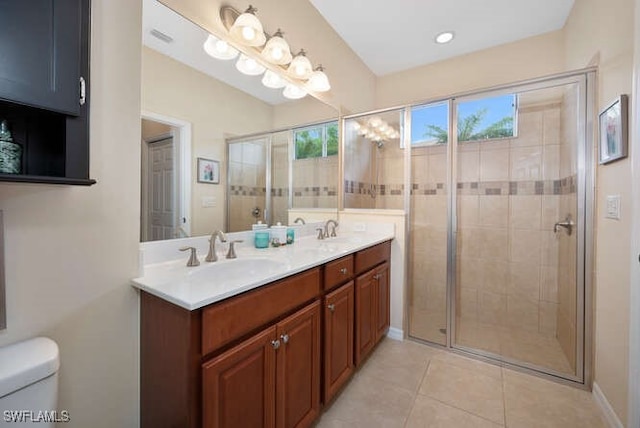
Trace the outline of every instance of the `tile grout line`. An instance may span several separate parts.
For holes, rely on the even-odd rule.
[[[413,402],[410,409],[408,414],[405,419],[403,424],[403,428],[406,428],[412,413],[415,407],[418,396],[421,395],[419,391],[426,377],[431,361],[433,357],[429,357],[422,374],[421,379],[416,390],[413,398]]]

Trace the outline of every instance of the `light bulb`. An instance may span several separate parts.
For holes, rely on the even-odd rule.
[[[291,84],[287,84],[283,92],[283,94],[286,98],[291,99],[299,99],[305,97],[308,93],[303,89],[295,85]]]
[[[203,47],[206,53],[212,57],[218,59],[225,60],[229,60],[235,58],[239,52],[228,44],[226,41],[218,39],[212,35],[209,35],[204,43]]]
[[[354,121],[352,127],[353,125],[354,130],[358,131],[361,127],[360,123],[356,121]]]
[[[295,68],[295,74],[298,76],[304,76],[305,72],[305,70],[304,66],[300,65],[297,65]]]
[[[305,55],[304,50],[301,50],[291,62],[287,71],[293,77],[302,80],[308,79],[313,71],[312,66],[309,60]]]
[[[284,54],[284,52],[279,48],[277,47],[273,49],[271,53],[272,57],[276,60],[279,60],[283,58]]]
[[[369,124],[373,127],[377,127],[382,123],[382,119],[380,117],[376,116],[369,118]]]
[[[270,70],[266,70],[262,80],[263,85],[270,88],[277,89],[282,88],[286,86],[287,82],[283,79],[277,74]]]
[[[439,44],[444,44],[450,42],[454,37],[454,33],[450,31],[446,31],[448,32],[443,32],[437,35],[435,39],[435,41]]]
[[[246,26],[242,28],[242,35],[245,40],[250,41],[254,39],[256,33],[254,29]]]
[[[325,92],[330,90],[331,88],[328,78],[324,72],[323,68],[320,64],[316,69],[310,76],[307,84],[309,89],[316,92]]]
[[[252,58],[246,56],[246,55],[242,54],[236,63],[236,68],[244,74],[249,75],[259,75],[265,72],[266,68],[258,63],[257,61]]]

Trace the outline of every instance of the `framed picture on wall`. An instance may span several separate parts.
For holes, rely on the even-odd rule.
[[[197,164],[198,176],[197,181],[200,183],[219,184],[220,176],[220,172],[219,161],[202,158],[197,158]]]
[[[623,94],[605,108],[599,115],[599,164],[605,164],[627,157],[628,147],[628,96]]]

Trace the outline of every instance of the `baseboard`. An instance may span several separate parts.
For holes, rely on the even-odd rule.
[[[610,428],[624,428],[624,427],[620,420],[597,383],[594,382],[592,392],[594,399],[602,411],[605,419],[607,423]]]
[[[390,339],[397,340],[401,341],[404,340],[404,334],[403,330],[391,327],[390,327],[388,331],[387,335]]]

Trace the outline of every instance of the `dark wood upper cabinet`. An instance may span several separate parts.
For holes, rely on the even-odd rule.
[[[15,142],[22,147],[21,172],[17,174],[0,173],[0,181],[28,182],[89,185],[96,182],[89,178],[89,95],[90,0],[0,0],[0,120],[7,120]]]
[[[78,116],[80,112],[80,45],[81,5],[80,0],[0,0],[0,55],[3,59],[0,63],[0,92],[2,99],[74,116]]]

